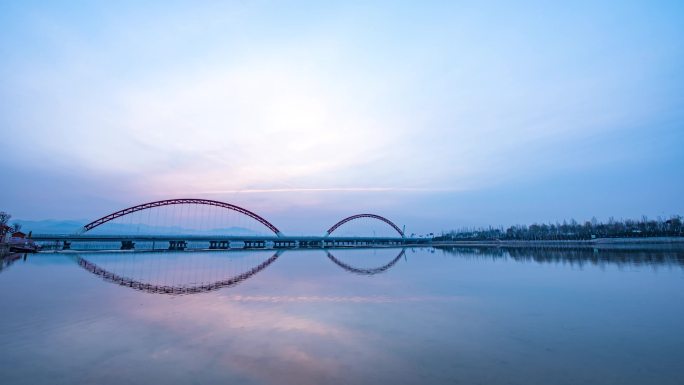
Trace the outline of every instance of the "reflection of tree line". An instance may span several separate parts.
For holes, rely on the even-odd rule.
[[[445,233],[433,239],[436,241],[473,240],[586,240],[597,238],[632,238],[655,237],[684,237],[683,217],[679,215],[674,215],[668,219],[662,218],[650,219],[644,216],[639,220],[616,220],[611,217],[607,223],[600,222],[594,218],[590,221],[579,223],[573,219],[569,222],[542,224],[535,223],[531,225],[515,225],[506,229],[502,227],[472,228],[464,228]]]
[[[603,248],[581,247],[497,247],[493,246],[471,247],[445,246],[435,246],[436,249],[448,254],[495,259],[501,259],[510,258],[517,261],[532,261],[542,263],[571,263],[581,264],[588,263],[597,264],[608,263],[620,265],[679,265],[684,267],[684,248],[680,247],[642,248]]]
[[[17,260],[22,259],[22,254],[13,253],[12,254],[0,255],[0,272],[1,272],[6,269],[17,261]],[[23,255],[23,260],[25,261],[28,255],[24,254]]]

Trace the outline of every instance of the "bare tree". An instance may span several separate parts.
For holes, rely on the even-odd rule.
[[[7,232],[7,230],[6,226],[10,219],[11,219],[11,215],[9,213],[2,211],[0,211],[0,242],[3,240]]]
[[[7,224],[11,218],[11,216],[9,213],[2,211],[0,211],[0,225],[7,225]]]

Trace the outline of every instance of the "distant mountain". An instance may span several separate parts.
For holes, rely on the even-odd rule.
[[[92,230],[92,234],[114,234],[118,235],[135,234],[156,234],[171,235],[175,234],[198,235],[258,235],[267,234],[269,230],[257,231],[241,227],[231,227],[206,230],[191,229],[178,226],[153,227],[143,224],[138,225],[132,224],[108,223],[100,227]],[[22,224],[22,231],[27,232],[31,231],[35,234],[71,234],[79,232],[88,221],[70,220],[42,220],[38,221],[24,220],[11,221],[12,224],[16,222]]]
[[[78,232],[87,221],[71,220],[40,220],[36,221],[19,219],[17,220],[11,220],[10,223],[19,223],[22,227],[22,231],[27,233],[31,231],[35,234],[69,234]]]

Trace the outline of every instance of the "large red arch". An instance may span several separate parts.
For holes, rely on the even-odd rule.
[[[405,233],[401,230],[398,226],[388,219],[384,217],[374,214],[358,214],[345,218],[338,222],[334,225],[327,231],[326,236],[330,234],[342,225],[350,221],[361,218],[370,218],[377,219],[386,223],[396,230],[399,235],[403,238]]]
[[[278,236],[282,235],[279,229],[262,217],[248,210],[238,206],[223,202],[212,200],[202,199],[182,198],[180,199],[174,199],[155,201],[134,206],[115,212],[100,218],[88,224],[83,227],[83,232],[89,231],[103,224],[120,217],[139,211],[152,208],[171,205],[190,204],[196,204],[214,206],[229,209],[238,212],[254,219],[261,223]]]

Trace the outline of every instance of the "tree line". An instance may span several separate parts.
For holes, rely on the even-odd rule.
[[[659,217],[655,219],[650,219],[644,216],[639,220],[628,219],[624,220],[616,220],[612,217],[606,222],[600,222],[595,218],[580,224],[572,218],[569,222],[565,220],[561,223],[535,224],[530,225],[516,225],[508,227],[466,228],[444,232],[439,236],[434,237],[434,241],[467,240],[588,240],[596,238],[623,238],[646,237],[675,237],[684,236],[684,230],[682,226],[683,219],[681,215],[674,215],[666,219]]]

